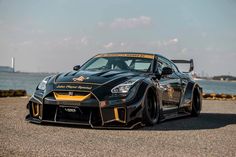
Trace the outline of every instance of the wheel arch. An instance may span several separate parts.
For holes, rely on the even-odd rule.
[[[190,82],[189,82],[185,90],[184,99],[183,97],[183,102],[191,102],[191,106],[192,106],[192,102],[195,90],[196,91],[197,91],[199,95],[201,103],[200,110],[202,107],[202,87],[199,87],[201,86],[197,83],[192,81]]]
[[[155,85],[155,84],[152,80],[148,79],[147,81],[147,79],[144,81],[147,85],[144,93],[144,97],[146,95],[149,90],[151,90],[156,96],[156,100],[159,105],[160,105],[160,109],[162,109],[162,99],[161,94],[162,96],[161,91],[161,90],[159,86],[157,85]]]

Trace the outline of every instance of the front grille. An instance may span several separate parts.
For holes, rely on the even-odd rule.
[[[50,105],[46,104],[44,105],[43,114],[43,120],[47,121],[60,122],[74,123],[83,124],[89,124],[90,121],[93,125],[97,124],[101,124],[101,118],[100,114],[99,109],[98,107],[87,107],[69,106],[64,106]]]
[[[93,125],[97,124],[100,125],[102,124],[101,116],[99,108],[99,101],[94,97],[92,93],[88,92],[74,91],[53,91],[53,92],[49,94],[44,98],[43,113],[43,120],[45,121],[60,122],[77,124],[89,124],[89,122]],[[74,93],[69,93],[72,92]]]
[[[75,123],[78,122],[87,122],[88,124],[90,116],[91,112],[92,111],[87,108],[82,108],[78,107],[74,108],[68,107],[59,107],[57,112],[56,121],[71,122]]]

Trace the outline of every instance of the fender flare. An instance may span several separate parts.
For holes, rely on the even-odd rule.
[[[159,86],[159,84],[158,82],[156,86],[155,84],[152,80],[148,79],[147,81],[147,78],[144,82],[148,84],[148,85],[145,90],[144,94],[145,96],[149,89],[150,90],[151,89],[154,93],[156,96],[158,102],[160,106],[160,109],[162,109],[162,95],[161,90]]]
[[[194,90],[197,89],[199,94],[201,103],[200,109],[201,111],[202,105],[202,89],[199,85],[198,83],[190,81],[187,86],[185,90],[182,102],[182,104],[185,104],[186,102],[190,102],[190,103],[192,107],[192,101],[194,93]]]

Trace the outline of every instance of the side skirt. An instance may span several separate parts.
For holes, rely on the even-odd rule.
[[[179,108],[181,109],[176,108],[175,109],[171,109],[162,111],[161,115],[160,116],[160,121],[162,122],[167,120],[172,119],[183,117],[191,115],[191,113],[185,111],[185,108]]]

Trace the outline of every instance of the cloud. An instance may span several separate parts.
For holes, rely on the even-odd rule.
[[[103,22],[99,22],[97,23],[98,27],[104,27],[105,25],[105,23]]]
[[[104,48],[108,49],[113,47],[114,44],[112,42],[108,42],[110,43],[104,45]]]
[[[188,50],[187,48],[182,48],[181,51],[182,54],[187,54]]]
[[[120,45],[122,47],[126,45],[124,42],[121,42]]]
[[[164,45],[166,45],[166,46],[175,44],[179,42],[179,39],[178,38],[174,38],[167,41],[164,41]]]
[[[24,41],[17,44],[20,46],[27,46],[32,44],[34,42],[30,41]]]
[[[89,42],[88,38],[85,36],[78,37],[66,36],[66,38],[65,36],[61,42],[61,40],[57,41],[52,41],[52,43],[59,45],[64,44],[62,45],[79,46],[77,45],[82,46],[87,46]]]
[[[202,32],[201,35],[202,38],[206,38],[207,37],[207,33],[206,32]]]
[[[186,48],[182,48],[181,45],[177,44],[179,43],[179,39],[176,37],[172,38],[170,38],[165,40],[147,41],[133,41],[129,42],[125,41],[120,41],[118,42],[112,41],[104,43],[103,44],[103,48],[111,50],[112,49],[117,50],[115,51],[119,50],[124,51],[122,50],[135,51],[147,51],[166,50],[177,50],[182,53],[186,53],[187,55],[188,49]]]
[[[66,37],[62,40],[67,41],[69,41],[73,38],[71,37]]]
[[[107,24],[103,22],[98,22],[98,26],[101,27],[108,27],[112,29],[128,29],[137,28],[146,27],[151,25],[151,21],[152,21],[151,17],[145,16],[138,16],[140,17],[126,18],[117,18],[112,21],[112,22]]]
[[[32,29],[31,32],[33,34],[40,34],[44,33],[44,30],[40,29]]]
[[[82,37],[81,39],[81,43],[84,45],[88,45],[88,39],[86,37]]]
[[[176,45],[179,41],[179,39],[177,38],[173,38],[171,39],[165,40],[159,41],[161,40],[155,41],[151,41],[150,44],[152,46],[163,47],[167,47],[172,45]]]

